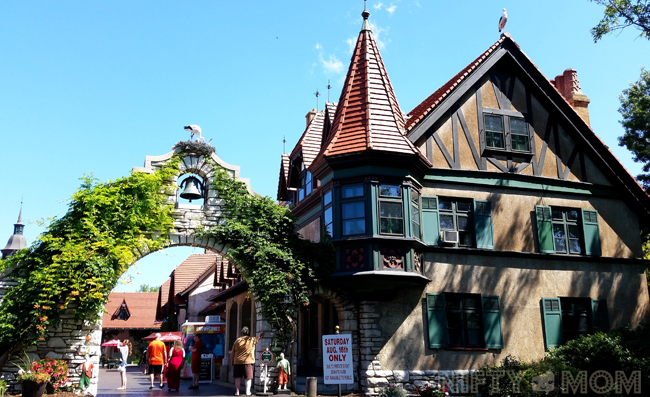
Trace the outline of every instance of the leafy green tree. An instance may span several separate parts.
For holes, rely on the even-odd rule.
[[[138,292],[159,292],[160,288],[160,286],[154,287],[156,286],[150,286],[147,284],[141,284],[139,287]]]
[[[623,118],[621,122],[625,131],[623,136],[619,138],[619,145],[624,146],[634,154],[634,161],[643,163],[643,168],[644,174],[637,175],[637,178],[643,185],[647,191],[650,186],[650,79],[650,75],[647,70],[643,69],[640,78],[635,82],[631,83],[630,87],[624,90],[620,96],[621,106],[619,110]]]
[[[640,36],[650,40],[650,1],[646,0],[590,0],[598,4],[605,6],[604,16],[601,20],[595,27],[591,29],[591,33],[595,42],[599,41],[603,36],[629,27],[638,28],[641,32]]]

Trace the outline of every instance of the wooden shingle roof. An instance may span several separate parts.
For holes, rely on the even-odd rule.
[[[313,119],[309,123],[291,154],[289,159],[293,159],[298,153],[302,153],[302,160],[305,168],[309,167],[318,154],[321,148],[323,128],[325,119],[325,110],[317,112]]]
[[[364,10],[364,24],[357,41],[329,135],[314,164],[319,163],[325,157],[363,152],[369,150],[397,152],[411,154],[421,154],[405,136],[405,122],[376,43],[372,33],[368,28],[367,19],[368,13]]]

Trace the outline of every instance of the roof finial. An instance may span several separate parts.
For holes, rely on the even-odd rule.
[[[18,224],[22,224],[21,220],[22,216],[22,211],[23,199],[21,196],[21,204],[18,218],[17,222]]]
[[[318,88],[314,94],[316,98],[316,111],[318,111],[318,98],[320,95],[319,90],[318,92]]]
[[[367,11],[366,2],[368,0],[364,0],[364,10],[361,14],[364,20],[361,31],[363,31],[370,30],[368,22],[368,18],[370,15],[371,14]]]

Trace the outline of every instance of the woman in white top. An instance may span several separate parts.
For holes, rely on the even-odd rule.
[[[132,353],[132,346],[131,342],[127,338],[117,346],[120,352],[120,364],[117,370],[121,375],[121,380],[122,386],[117,390],[126,390],[127,383],[126,368],[128,358]]]

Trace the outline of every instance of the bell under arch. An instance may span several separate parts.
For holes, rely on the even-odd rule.
[[[175,155],[181,155],[181,160],[177,174],[168,182],[172,189],[166,193],[168,202],[173,205],[175,209],[172,216],[174,220],[173,230],[168,234],[168,246],[197,246],[226,254],[228,247],[218,243],[213,239],[196,237],[194,235],[197,229],[208,229],[223,223],[226,219],[221,207],[221,200],[213,187],[214,178],[217,172],[221,169],[236,180],[244,183],[249,193],[256,194],[251,187],[249,178],[240,178],[240,167],[226,163],[214,153],[209,154],[193,152],[178,147],[165,154],[157,156],[145,156],[144,167],[133,167],[131,172],[141,172],[152,173],[169,163]],[[181,178],[187,174],[192,174],[201,178],[204,190],[204,199],[202,205],[180,203],[178,189]],[[147,255],[149,251],[147,245],[139,248],[139,259]]]

